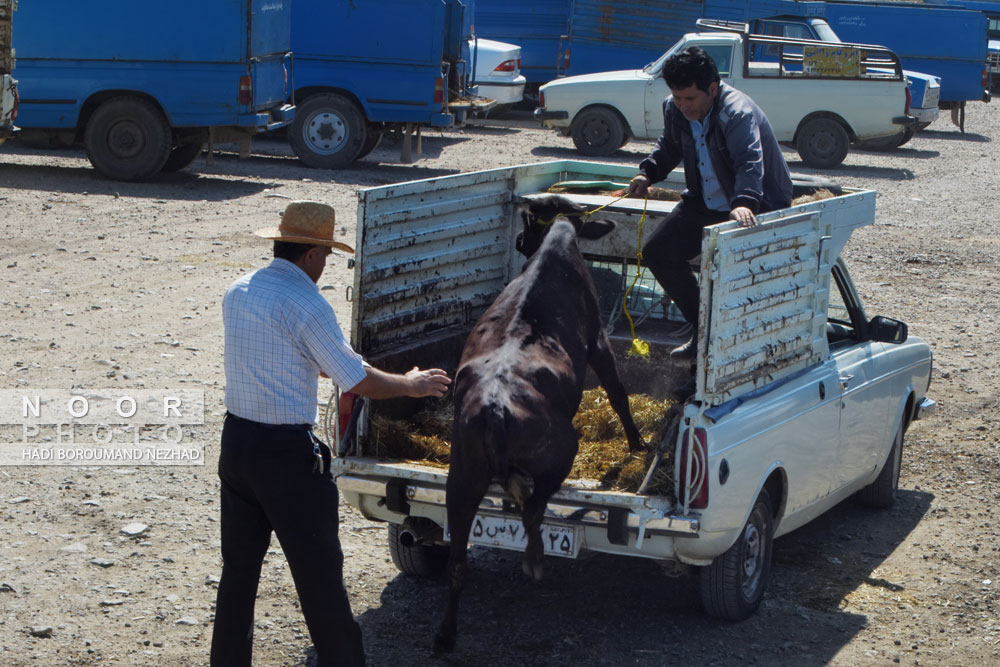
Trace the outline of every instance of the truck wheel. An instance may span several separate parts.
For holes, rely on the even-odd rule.
[[[360,159],[371,153],[379,144],[383,136],[383,133],[379,131],[375,131],[369,128],[366,134],[366,139],[361,151],[356,159]]]
[[[606,107],[591,107],[578,114],[571,124],[571,135],[576,148],[582,153],[589,156],[608,156],[614,153],[627,141],[626,130],[620,117],[612,110]]]
[[[311,167],[333,169],[346,167],[359,157],[366,141],[366,124],[363,112],[350,100],[340,95],[330,93],[311,96],[297,108],[295,118],[289,136],[291,147],[302,162]]]
[[[132,181],[147,180],[159,172],[169,157],[172,142],[170,129],[164,116],[157,106],[146,100],[133,97],[118,97],[105,102],[93,114],[87,123],[84,135],[84,142],[89,159],[94,167],[104,175],[115,180]]]
[[[810,167],[824,169],[833,168],[841,164],[847,155],[849,144],[849,138],[845,129],[837,122],[828,118],[815,118],[808,121],[800,128],[796,144],[797,151],[805,164]]]
[[[188,143],[183,143],[172,149],[169,156],[161,170],[165,172],[176,172],[190,165],[198,156],[201,152],[204,146],[204,142],[198,141]]]
[[[746,619],[756,611],[760,604],[769,579],[774,529],[772,503],[767,490],[762,490],[736,543],[713,561],[711,565],[701,568],[699,580],[702,603],[707,613],[713,617],[733,621]]]
[[[901,423],[896,433],[886,461],[879,475],[874,482],[860,490],[856,495],[857,502],[865,506],[876,508],[888,508],[894,503],[898,488],[898,484],[901,466],[903,443],[903,427]]]
[[[441,575],[446,567],[449,555],[449,548],[443,545],[427,544],[405,545],[403,525],[388,523],[388,540],[391,558],[396,567],[404,574],[428,578],[435,578]]]

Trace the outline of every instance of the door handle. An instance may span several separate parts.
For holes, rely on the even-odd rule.
[[[842,390],[847,390],[849,386],[850,382],[855,376],[850,374],[846,374],[839,377],[839,379]]]

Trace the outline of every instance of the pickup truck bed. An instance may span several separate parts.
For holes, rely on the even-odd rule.
[[[550,502],[544,525],[547,554],[575,557],[583,549],[715,568],[728,549],[739,548],[746,524],[761,513],[755,498],[772,497],[773,523],[765,528],[766,542],[805,523],[852,493],[875,485],[885,469],[894,496],[903,430],[933,403],[924,400],[930,369],[930,348],[895,321],[869,323],[844,266],[838,258],[853,229],[874,221],[875,192],[846,189],[842,195],[762,215],[760,227],[745,230],[729,222],[706,229],[700,265],[702,312],[696,392],[662,442],[650,445],[673,454],[673,494],[649,495],[602,489],[599,480],[568,480]],[[512,245],[520,224],[515,210],[517,199],[546,191],[556,181],[629,179],[631,167],[562,160],[385,186],[360,192],[351,340],[372,364],[393,371],[432,365],[455,371],[467,331],[523,263]],[[369,518],[388,521],[393,558],[404,572],[427,574],[426,564],[441,561],[447,541],[445,471],[434,466],[376,460],[369,425],[373,411],[400,418],[419,410],[421,401],[406,399],[367,404],[352,417],[355,426],[339,446],[334,464],[343,496]],[[651,201],[621,200],[599,195],[572,195],[586,204],[609,204],[600,213],[619,222],[616,231],[600,240],[580,243],[604,302],[621,375],[629,392],[664,396],[681,378],[665,356],[689,332],[662,299],[654,280],[641,278],[629,304],[639,337],[651,343],[650,361],[627,357],[631,331],[617,304],[634,277],[639,230],[648,235],[674,203]],[[513,549],[522,548],[519,514],[509,498],[494,484],[483,503],[470,541]],[[711,614],[742,618],[756,604],[728,607],[706,602]],[[710,599],[718,598],[719,577],[707,577]],[[675,171],[667,180],[681,189],[684,176]]]

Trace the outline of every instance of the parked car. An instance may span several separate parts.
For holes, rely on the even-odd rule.
[[[935,75],[904,69],[910,95],[909,114],[917,120],[916,126],[906,130],[902,136],[898,136],[867,141],[862,147],[874,150],[891,150],[909,141],[917,130],[925,128],[939,117],[939,100],[941,84],[941,78]],[[756,19],[748,23],[752,32],[760,34],[794,38],[819,40],[832,43],[844,43],[824,18],[784,15],[765,19]]]
[[[905,78],[897,55],[883,47],[753,35],[735,31],[689,33],[655,61],[642,69],[592,74],[559,79],[540,87],[540,106],[534,114],[546,126],[572,137],[575,145],[585,155],[604,156],[614,153],[631,138],[656,139],[663,131],[662,102],[670,93],[661,76],[663,63],[672,54],[689,46],[699,46],[713,56],[723,80],[751,96],[767,115],[778,140],[794,145],[806,166],[831,169],[842,163],[852,142],[899,136],[915,125],[917,119],[907,114],[908,100]]]
[[[522,100],[527,78],[520,73],[521,63],[521,48],[516,45],[483,38],[469,39],[470,56],[474,64],[474,79],[472,83],[472,91],[479,96],[495,100],[498,106],[516,104]]]

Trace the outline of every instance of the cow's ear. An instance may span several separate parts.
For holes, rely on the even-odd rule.
[[[601,219],[599,220],[588,220],[579,228],[578,235],[583,238],[591,240],[599,239],[611,232],[615,228],[615,224],[612,220]]]

